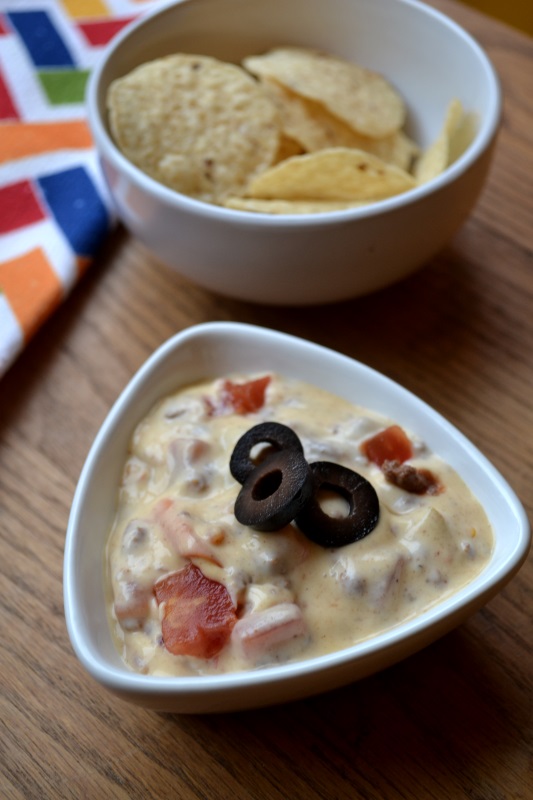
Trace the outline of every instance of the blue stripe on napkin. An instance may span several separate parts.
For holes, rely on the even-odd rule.
[[[8,18],[23,42],[33,63],[37,68],[50,67],[75,67],[75,62],[70,52],[48,14],[44,11],[22,11],[8,13]]]
[[[76,254],[84,256],[94,256],[110,228],[110,216],[87,171],[82,167],[75,167],[64,171],[40,177],[38,183],[51,212]]]

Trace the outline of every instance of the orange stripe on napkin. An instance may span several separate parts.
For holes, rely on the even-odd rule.
[[[93,144],[88,125],[82,120],[54,123],[9,123],[2,125],[0,139],[0,163],[21,158],[64,149],[89,149]]]
[[[19,321],[25,340],[28,341],[54,309],[59,305],[63,297],[63,290],[60,280],[41,249],[35,249],[12,260],[0,263],[0,288],[4,293],[13,312]]]

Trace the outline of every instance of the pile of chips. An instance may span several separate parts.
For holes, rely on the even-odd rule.
[[[241,210],[277,214],[318,213],[364,205],[405,192],[437,176],[464,151],[474,132],[473,120],[456,98],[450,102],[439,137],[424,151],[405,133],[406,107],[403,98],[382,75],[331,55],[303,48],[287,47],[244,59],[242,66],[199,55],[177,54],[147,62],[110,85],[107,100],[110,127],[116,143],[126,157],[147,174],[171,189],[202,201]]]

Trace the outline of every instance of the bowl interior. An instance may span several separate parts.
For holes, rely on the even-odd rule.
[[[374,654],[373,668],[387,665],[386,647],[419,634],[470,607],[476,608],[498,590],[519,567],[529,550],[529,529],[524,510],[504,479],[470,442],[426,404],[390,380],[359,363],[308,342],[268,330],[235,323],[210,323],[189,329],[172,338],[151,357],[132,380],[114,406],[96,438],[81,475],[72,508],[65,550],[65,603],[67,623],[73,647],[88,670],[105,684],[119,686],[125,682],[134,694],[148,687],[156,693],[184,693],[192,686],[199,692],[238,686],[240,681],[270,682],[283,673],[284,667],[255,672],[246,676],[233,675],[210,678],[161,679],[133,674],[123,664],[113,644],[106,614],[104,579],[104,547],[115,513],[118,486],[132,429],[158,398],[192,382],[237,371],[276,371],[322,386],[361,405],[380,411],[422,436],[431,448],[440,453],[462,476],[484,506],[495,531],[495,549],[489,565],[471,584],[427,613],[380,636],[336,654],[294,665],[287,665],[291,677],[353,661],[349,680],[358,677],[356,659]],[[375,659],[381,647],[385,653],[379,664]],[[246,701],[253,704],[253,693]]]
[[[309,0],[182,0],[144,19],[116,39],[103,63],[94,73],[90,104],[93,112],[98,111],[105,129],[105,96],[110,82],[146,61],[179,51],[209,55],[225,60],[239,62],[244,56],[261,52],[273,46],[294,45],[320,48],[383,73],[402,93],[408,105],[408,130],[423,147],[428,144],[439,132],[448,103],[457,96],[466,109],[479,116],[478,138],[486,139],[493,131],[498,113],[498,91],[496,78],[487,57],[471,37],[451,20],[415,0]]]

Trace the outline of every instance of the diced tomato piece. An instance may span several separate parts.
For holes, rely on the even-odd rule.
[[[413,450],[411,442],[406,434],[399,425],[393,425],[376,434],[362,443],[360,448],[363,454],[372,462],[381,467],[385,461],[396,461],[402,463],[412,457]]]
[[[205,576],[197,566],[191,563],[184,568],[161,579],[154,585],[154,593],[158,604],[165,603],[162,624],[163,641],[167,650],[175,655],[187,655],[205,659],[211,658],[221,651],[229,639],[237,619],[236,610],[225,586]]]
[[[222,398],[225,406],[229,406],[238,414],[245,415],[243,414],[252,413],[260,409],[264,404],[266,390],[271,380],[271,376],[264,376],[264,377],[242,383],[235,383],[229,380],[224,381],[222,389]]]

